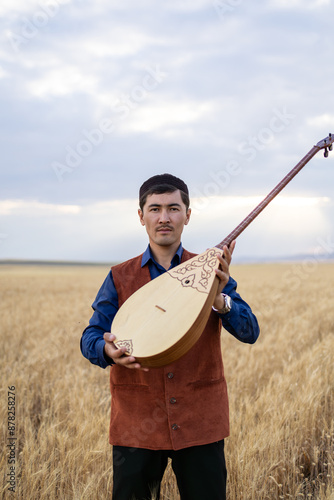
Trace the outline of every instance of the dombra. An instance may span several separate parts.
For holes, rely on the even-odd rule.
[[[144,367],[159,367],[172,363],[181,357],[196,343],[203,331],[208,320],[218,288],[219,281],[214,270],[219,267],[218,254],[223,255],[223,249],[225,245],[229,246],[291,180],[311,159],[318,152],[323,148],[325,158],[332,149],[334,138],[330,133],[327,138],[317,143],[250,214],[219,244],[192,258],[170,270],[145,285],[128,298],[120,308],[113,321],[111,331],[116,337],[114,342],[117,347],[127,347],[126,355],[132,355]]]

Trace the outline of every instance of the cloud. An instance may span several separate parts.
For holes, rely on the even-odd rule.
[[[106,34],[97,33],[94,39],[86,39],[84,36],[77,41],[77,50],[81,50],[90,57],[98,58],[99,61],[109,57],[118,58],[133,56],[155,44],[155,43],[159,43],[159,39],[151,35],[147,34],[133,25],[129,24],[129,26],[117,27],[119,26],[113,26],[107,37]]]
[[[9,73],[6,71],[0,66],[0,79],[4,78],[9,77]]]
[[[64,96],[84,92],[93,94],[96,89],[97,78],[80,72],[79,68],[72,66],[67,66],[63,64],[61,71],[55,69],[46,73],[41,77],[27,83],[27,89],[30,94],[39,98],[50,98],[54,96]]]
[[[275,8],[292,9],[303,9],[301,8],[313,9],[320,8],[324,6],[329,5],[331,0],[271,0],[270,5]]]
[[[40,8],[40,4],[39,0],[13,0],[10,2],[2,2],[0,6],[0,15],[5,16],[10,14],[15,13],[21,16],[29,12],[33,12],[37,9]]]
[[[38,201],[16,200],[4,200],[0,202],[0,216],[20,215],[26,217],[32,217],[36,216],[41,217],[49,217],[53,215],[62,214],[79,214],[81,210],[81,207],[77,205],[57,205],[49,203],[42,203]]]
[[[1,240],[0,258],[27,258],[111,262],[124,260],[140,253],[144,250],[148,242],[146,232],[139,223],[137,213],[138,199],[122,199],[120,200],[106,200],[86,205],[66,205],[46,204],[21,200],[8,200],[0,203],[0,222],[2,229],[1,234],[7,236]],[[331,230],[333,203],[330,199],[323,197],[286,197],[282,196],[275,199],[270,206],[242,234],[238,239],[237,261],[247,257],[263,257],[270,255],[305,253],[318,245],[319,238],[327,240]],[[199,253],[223,240],[231,230],[239,224],[263,198],[257,197],[217,197],[208,198],[207,204],[203,207],[203,200],[192,199],[192,205],[198,209],[192,215],[190,224],[184,229],[183,240],[184,246]]]
[[[237,239],[237,245],[236,260],[241,260],[248,257],[263,258],[267,255],[275,256],[305,254],[313,250],[320,238],[327,239],[332,230],[331,219],[333,215],[333,201],[326,197],[304,197],[278,196],[271,203],[241,234]],[[194,205],[197,209],[192,220],[192,232],[189,237],[191,246],[198,252],[204,251],[204,245],[213,246],[222,241],[242,222],[261,201],[264,197],[210,197],[203,206],[203,200],[194,200]],[[202,236],[197,238],[193,234]]]
[[[323,1],[270,1],[255,7],[249,2],[221,2],[231,7],[221,16],[212,0],[173,0],[164,3],[151,0],[84,0],[14,0],[0,5],[0,91],[2,150],[2,200],[14,200],[14,205],[2,204],[0,233],[9,235],[1,244],[2,252],[53,255],[69,255],[95,259],[104,258],[105,244],[111,254],[123,255],[127,244],[132,248],[132,234],[138,242],[140,228],[125,230],[133,214],[127,201],[136,195],[139,184],[152,174],[168,171],[185,178],[193,192],[223,196],[255,196],[261,192],[269,192],[314,144],[334,130],[331,53],[333,4]],[[317,230],[328,231],[328,214],[332,211],[331,204],[304,206],[305,196],[310,200],[331,196],[330,186],[334,184],[334,169],[319,153],[285,192],[296,199],[296,207],[280,207],[281,213],[305,211],[310,218],[309,237],[316,240]],[[83,141],[90,141],[105,117],[113,121],[113,130],[94,145],[86,147],[81,159],[59,182],[52,167],[53,162],[65,164],[68,152],[82,148]],[[287,127],[270,129],[276,109],[294,116]],[[242,202],[231,210],[224,208],[224,228],[233,225],[242,214]],[[214,240],[215,228],[203,220],[199,233],[208,241]],[[251,237],[258,230],[257,223],[245,235],[245,253],[257,245]],[[147,68],[158,68],[166,76],[156,84],[148,77]],[[223,176],[230,162],[238,164],[238,173],[224,182]],[[9,39],[13,34],[22,37],[16,51]],[[268,251],[280,251],[276,240],[263,247]],[[124,204],[109,208],[103,201],[111,199]],[[281,221],[270,211],[279,209],[274,204],[269,211],[278,228]],[[299,234],[287,228],[297,247]],[[311,246],[303,226],[303,246]],[[288,226],[293,228],[299,222],[288,216]],[[195,238],[187,240],[194,247],[203,242]],[[93,232],[92,240],[86,240],[87,225]],[[110,228],[113,238],[106,234],[105,226]],[[186,231],[185,238],[193,238],[192,232]],[[210,218],[220,223],[209,210]],[[114,212],[120,216],[109,220]],[[145,236],[137,245],[145,244]],[[266,211],[261,220],[269,218]],[[60,210],[67,210],[65,218]]]
[[[144,107],[138,107],[138,110],[133,113],[130,119],[120,123],[120,129],[123,133],[132,132],[148,132],[168,137],[173,136],[180,136],[182,133],[182,127],[185,126],[186,130],[201,119],[206,119],[206,116],[213,112],[213,103],[207,102],[186,101],[178,102],[169,101],[168,103],[149,104]]]
[[[212,0],[172,0],[168,2],[168,9],[177,12],[195,12],[200,11],[204,9],[208,9],[212,8]]]
[[[314,127],[324,129],[324,127],[328,127],[329,131],[333,133],[334,135],[334,114],[324,113],[324,114],[308,118],[307,120],[307,124],[312,127]]]

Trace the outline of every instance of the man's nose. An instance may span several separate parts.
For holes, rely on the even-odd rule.
[[[162,210],[160,214],[160,223],[165,223],[169,222],[169,214],[168,210]]]

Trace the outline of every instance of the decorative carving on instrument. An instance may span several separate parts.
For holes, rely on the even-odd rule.
[[[191,287],[202,293],[209,293],[210,291],[212,281],[211,278],[215,268],[217,267],[217,250],[211,249],[197,257],[186,262],[183,267],[178,266],[175,270],[168,271],[170,276],[180,281],[183,287]]]
[[[116,347],[120,349],[121,348],[125,347],[126,349],[126,353],[127,355],[131,355],[133,351],[133,345],[132,340],[120,340],[115,342]]]

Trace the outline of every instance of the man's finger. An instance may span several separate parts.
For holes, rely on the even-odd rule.
[[[136,358],[132,356],[125,356],[126,352],[126,347],[117,348],[113,342],[117,337],[109,332],[105,332],[103,337],[109,350],[112,352],[107,353],[115,362],[118,365],[123,366],[127,368],[134,369],[139,369],[145,371],[149,371],[149,368],[142,368],[140,364],[136,362]]]
[[[112,342],[116,339],[115,335],[114,335],[109,332],[105,332],[103,336],[104,340],[107,342]]]
[[[141,367],[140,363],[137,363],[135,358],[130,356],[124,358],[118,359],[118,364],[130,369],[139,369],[143,371],[148,372],[149,370],[150,369]]]
[[[117,349],[116,347],[115,350],[113,353],[113,358],[120,358],[124,356],[126,352],[126,348],[124,347]],[[126,356],[124,359],[128,359]],[[132,358],[133,360],[135,359],[133,358]]]
[[[224,256],[224,257],[219,254],[218,255],[218,259],[222,267],[222,269],[224,269],[229,266],[229,261],[230,257],[228,256]]]

